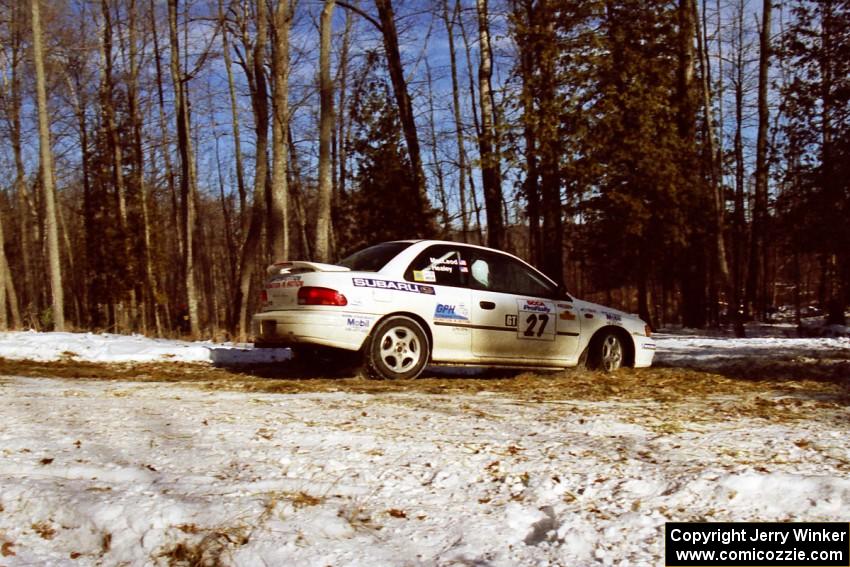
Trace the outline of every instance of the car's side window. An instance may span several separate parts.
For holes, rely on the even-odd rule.
[[[474,289],[539,297],[554,297],[557,291],[551,283],[547,281],[523,264],[509,257],[483,250],[471,249],[466,251],[469,258],[470,287]]]
[[[428,248],[417,256],[407,269],[405,273],[405,279],[410,281],[458,287],[466,285],[467,275],[469,271],[466,262],[462,257],[458,248],[447,245],[435,245]]]

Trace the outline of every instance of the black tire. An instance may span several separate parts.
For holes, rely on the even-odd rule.
[[[408,317],[399,315],[390,317],[380,322],[373,330],[365,354],[365,371],[369,377],[382,379],[416,379],[428,364],[430,352],[427,336],[419,323]]]
[[[626,350],[622,339],[616,332],[610,331],[606,331],[595,337],[590,346],[587,361],[587,367],[592,370],[600,370],[606,372],[614,372],[623,366]]]

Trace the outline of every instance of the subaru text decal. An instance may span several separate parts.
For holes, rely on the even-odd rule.
[[[378,280],[366,278],[352,278],[354,287],[363,287],[381,289],[386,289],[416,293],[431,295],[435,295],[435,291],[433,287],[429,286],[411,283],[382,280]]]

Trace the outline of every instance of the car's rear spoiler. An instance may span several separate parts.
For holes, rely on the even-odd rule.
[[[309,272],[338,272],[351,271],[346,267],[336,265],[305,261],[284,261],[271,264],[267,269],[267,273],[271,276],[278,275],[293,274]]]

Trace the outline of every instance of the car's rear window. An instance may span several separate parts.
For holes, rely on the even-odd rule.
[[[369,247],[354,253],[339,262],[338,265],[349,268],[352,271],[376,272],[380,270],[393,258],[413,243],[407,242],[388,242]]]

